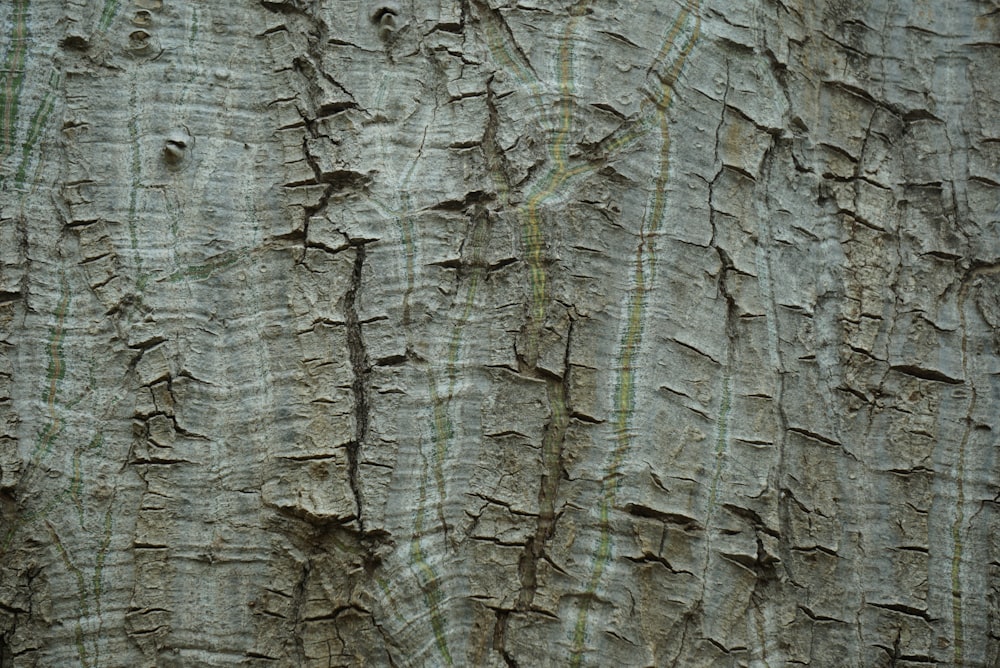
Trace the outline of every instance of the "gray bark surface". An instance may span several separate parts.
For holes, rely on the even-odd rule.
[[[407,0],[396,3],[349,0],[8,0],[0,15],[0,666],[858,666],[1000,666],[997,438],[1000,389],[1000,4],[984,0],[670,0]]]

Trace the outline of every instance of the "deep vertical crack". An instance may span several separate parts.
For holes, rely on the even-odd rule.
[[[291,652],[295,657],[296,665],[304,665],[306,654],[303,630],[304,623],[303,619],[307,598],[307,587],[312,565],[310,559],[301,564],[301,571],[292,594],[292,613],[290,617],[292,629]]]
[[[367,436],[369,407],[367,389],[371,369],[364,343],[356,305],[361,284],[366,251],[363,243],[357,243],[355,247],[355,257],[350,285],[344,296],[344,314],[346,325],[346,337],[353,374],[352,389],[354,400],[355,437],[347,446],[349,483],[355,499],[358,525],[363,535],[365,531],[363,516],[363,502],[358,480],[358,463],[360,450]]]
[[[537,565],[539,560],[545,556],[545,546],[554,533],[557,516],[555,508],[561,479],[564,475],[563,448],[569,420],[569,357],[572,340],[573,322],[572,317],[569,322],[561,377],[545,375],[548,399],[551,410],[551,417],[545,428],[542,444],[543,470],[538,496],[538,517],[535,534],[528,538],[519,561],[520,589],[518,604],[519,609],[531,609],[537,585]]]
[[[505,663],[508,668],[520,668],[518,663],[505,648],[506,638],[507,626],[510,610],[503,610],[497,609],[495,613],[496,620],[494,626],[493,637],[492,641],[494,650],[499,652]]]
[[[772,170],[776,157],[776,144],[773,140],[760,161],[759,182],[765,186],[760,219],[762,223],[761,235],[755,254],[758,284],[764,304],[768,353],[775,385],[774,395],[771,401],[777,426],[774,438],[775,458],[768,474],[768,489],[777,493],[778,539],[779,561],[788,580],[795,583],[790,540],[792,536],[792,505],[796,502],[793,491],[788,485],[794,480],[787,472],[789,455],[787,447],[788,420],[785,409],[786,375],[779,345],[779,325],[777,321],[777,301],[771,277],[771,257],[762,249],[775,247],[769,216],[763,212],[772,210],[774,203],[766,186],[772,182]]]

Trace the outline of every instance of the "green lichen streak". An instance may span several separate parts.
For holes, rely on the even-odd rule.
[[[614,428],[615,446],[603,476],[599,501],[599,519],[600,533],[591,571],[578,613],[572,641],[573,647],[570,664],[575,667],[583,664],[590,608],[612,554],[611,512],[615,504],[621,475],[621,467],[631,446],[632,436],[632,417],[634,412],[637,359],[642,341],[648,295],[655,284],[656,270],[656,253],[655,238],[662,225],[666,207],[666,188],[669,175],[670,137],[666,114],[673,99],[673,86],[699,36],[700,26],[697,3],[692,0],[680,13],[670,29],[654,65],[658,65],[673,48],[684,27],[693,23],[687,38],[673,62],[661,78],[663,85],[655,105],[661,141],[657,178],[650,205],[640,227],[640,240],[636,250],[631,288],[626,304],[626,322],[616,361],[616,378],[611,422]]]

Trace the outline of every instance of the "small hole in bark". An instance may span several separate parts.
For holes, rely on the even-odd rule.
[[[394,3],[386,3],[378,5],[371,15],[371,19],[378,27],[378,33],[380,38],[384,40],[392,36],[398,29],[397,21],[400,11],[398,6]]]
[[[129,48],[134,52],[142,52],[148,50],[151,44],[151,36],[146,30],[136,30],[129,34]]]
[[[136,25],[145,27],[151,25],[152,21],[152,15],[149,11],[141,10],[135,13],[132,19],[132,23]]]
[[[193,139],[186,130],[177,130],[172,133],[164,140],[163,151],[164,160],[170,165],[175,166],[179,165],[186,157],[190,148],[193,144]]]

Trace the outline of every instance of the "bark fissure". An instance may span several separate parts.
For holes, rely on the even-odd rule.
[[[570,317],[565,338],[566,342],[563,357],[563,368],[561,376],[553,377],[548,374],[539,374],[545,381],[547,398],[551,416],[543,431],[542,442],[542,471],[538,494],[538,514],[535,533],[527,539],[519,561],[520,588],[517,604],[519,610],[531,610],[536,592],[538,561],[546,556],[546,545],[555,532],[555,525],[559,516],[557,509],[560,481],[567,476],[563,459],[564,440],[572,411],[569,394],[570,357],[574,319]]]
[[[361,534],[365,533],[363,497],[359,480],[359,462],[360,454],[368,436],[369,406],[369,392],[371,368],[364,342],[362,326],[359,322],[357,306],[358,295],[362,285],[366,248],[364,243],[355,244],[355,254],[350,285],[344,296],[344,316],[346,323],[346,335],[353,378],[351,387],[354,398],[354,439],[347,444],[349,484],[353,494],[356,507],[356,517]]]

